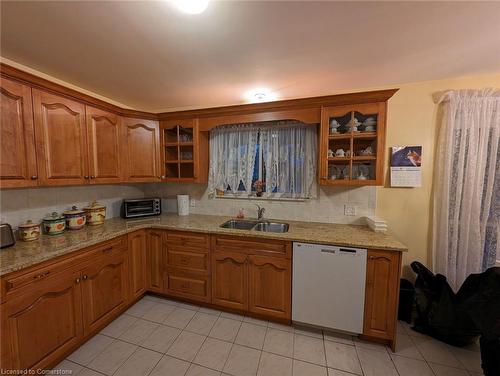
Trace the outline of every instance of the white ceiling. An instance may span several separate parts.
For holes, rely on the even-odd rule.
[[[76,2],[9,2],[1,1],[1,56],[138,109],[155,111],[207,107],[243,103],[245,91],[258,87],[269,87],[280,99],[332,94],[349,90],[500,71],[500,3],[462,2],[398,2],[226,1],[212,1],[206,11],[199,15],[182,14],[167,2]]]

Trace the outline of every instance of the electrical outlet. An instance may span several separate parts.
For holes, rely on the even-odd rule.
[[[191,200],[190,198],[190,207],[194,207],[192,208],[196,207],[196,200],[192,198]]]
[[[349,216],[355,216],[356,214],[356,206],[347,204],[345,204],[344,207],[344,215]]]

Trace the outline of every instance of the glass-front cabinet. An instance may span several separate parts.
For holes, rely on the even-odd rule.
[[[385,142],[385,124],[386,102],[329,107],[321,107],[321,125],[319,169],[319,181],[321,185],[382,185]]]
[[[162,164],[163,172],[162,177],[163,181],[183,182],[206,183],[208,174],[208,132],[199,132],[198,119],[185,119],[181,120],[167,120],[161,122],[161,134]]]

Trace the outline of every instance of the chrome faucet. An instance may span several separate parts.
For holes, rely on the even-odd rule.
[[[264,207],[260,207],[257,203],[256,205],[258,209],[257,214],[257,218],[258,220],[262,220],[263,219],[264,211],[265,213],[265,209]]]

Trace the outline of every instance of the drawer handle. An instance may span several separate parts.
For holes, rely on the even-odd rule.
[[[102,253],[106,253],[110,252],[113,248],[114,247],[109,247],[104,249],[103,248]]]
[[[180,263],[184,265],[190,264],[189,263],[189,259],[184,257],[182,259],[181,257]]]
[[[50,271],[47,271],[45,272],[34,276],[33,279],[38,280],[42,279],[46,277],[50,274]]]

